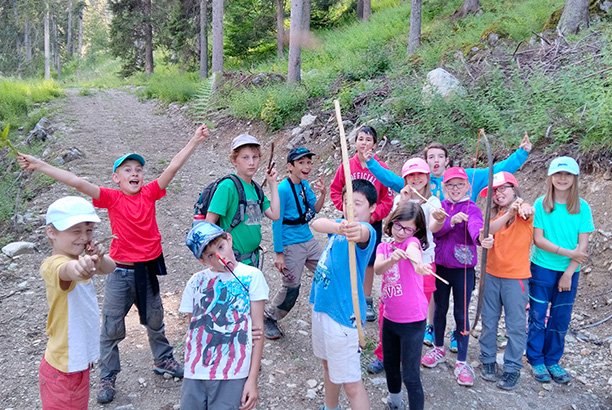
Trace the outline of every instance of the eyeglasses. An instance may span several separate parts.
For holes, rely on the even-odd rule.
[[[455,184],[446,183],[445,186],[447,189],[454,190],[458,189],[462,189],[467,185],[463,182]]]
[[[494,189],[494,192],[499,193],[501,193],[505,191],[506,189],[513,188],[513,185],[503,185]]]
[[[416,231],[416,230],[410,227],[405,227],[398,222],[395,221],[392,223],[392,227],[400,232],[402,232],[407,235],[413,235]]]

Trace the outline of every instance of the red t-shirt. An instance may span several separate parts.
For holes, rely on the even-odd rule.
[[[162,254],[161,237],[156,220],[155,202],[166,195],[166,190],[159,187],[158,181],[154,180],[143,187],[137,195],[130,196],[117,189],[112,189],[100,187],[100,199],[93,199],[93,205],[98,208],[107,208],[112,232],[119,238],[112,240],[109,255],[113,260],[123,262],[141,262],[153,260]]]

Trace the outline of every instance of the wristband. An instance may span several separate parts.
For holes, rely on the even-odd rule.
[[[555,252],[555,254],[559,254],[560,246],[558,246]]]

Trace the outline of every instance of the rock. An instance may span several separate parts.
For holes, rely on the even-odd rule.
[[[548,383],[545,383],[541,385],[544,390],[551,391],[552,389],[552,385]]]
[[[171,377],[173,376],[168,373],[164,373],[163,376],[163,378],[167,380],[173,378]]]
[[[591,350],[587,349],[588,348],[583,348],[580,352],[581,356],[585,357],[590,355],[591,354]]]
[[[145,379],[141,377],[141,378],[138,379],[139,384],[145,384],[146,380]]]
[[[574,314],[573,316],[574,320],[579,321],[584,320],[584,317],[582,315],[578,314]]]
[[[78,148],[74,147],[68,149],[63,151],[55,160],[57,164],[62,165],[69,162],[81,157],[85,156]]]
[[[585,379],[587,378],[583,376],[579,376],[575,378],[583,384],[587,385],[588,383],[587,379]]]
[[[174,405],[173,406],[173,410],[180,410],[180,404],[176,404]]]
[[[291,149],[299,147],[305,144],[306,140],[305,135],[304,133],[301,133],[296,136],[290,140],[290,141],[287,145],[287,149],[291,150]]]
[[[266,366],[270,366],[273,362],[273,360],[267,359],[263,359],[262,358],[261,363]]]
[[[307,327],[310,325],[307,322],[301,319],[299,319],[295,322],[301,327]]]
[[[391,140],[390,144],[393,146],[398,146],[401,142],[400,140],[394,139],[392,140]]]
[[[612,386],[612,375],[608,380],[607,384],[611,386]]]
[[[314,389],[308,389],[306,394],[306,398],[311,399],[316,399],[317,397],[317,391]]]
[[[443,99],[448,99],[456,95],[463,95],[468,94],[457,78],[447,71],[441,68],[436,68],[427,74],[425,85],[423,86],[422,93],[424,98],[424,102],[431,102],[436,94],[440,95]]]
[[[35,252],[36,248],[36,244],[29,242],[19,241],[21,242],[16,242],[10,243],[2,248],[2,253],[12,258],[19,255],[26,254],[30,254]]]
[[[318,384],[316,380],[312,379],[307,380],[307,385],[311,388],[315,388],[317,385]]]
[[[289,388],[295,388],[298,386],[294,383],[288,383],[287,386]]]
[[[373,385],[378,386],[385,384],[386,384],[386,378],[384,377],[374,377],[376,378],[371,378],[370,381],[371,381]]]
[[[48,137],[52,130],[50,129],[51,123],[46,117],[42,117],[33,129],[29,133],[27,137],[25,138],[25,142],[29,145],[36,141],[45,141]]]
[[[302,132],[302,128],[300,127],[296,127],[292,129],[291,136],[294,137]]]
[[[576,338],[568,333],[565,338],[566,343],[572,344],[576,343]]]
[[[126,404],[128,405],[124,405],[116,407],[115,410],[132,410],[136,408],[131,404]]]
[[[317,118],[317,116],[306,114],[301,118],[300,125],[301,128],[306,128],[310,126],[314,123]]]
[[[307,336],[310,334],[306,331],[302,330],[298,330],[298,334],[299,332],[302,335]]]

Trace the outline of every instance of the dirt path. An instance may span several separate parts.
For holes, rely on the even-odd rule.
[[[151,102],[140,103],[135,96],[122,91],[97,92],[90,96],[80,96],[77,91],[69,90],[67,98],[59,102],[53,121],[58,131],[43,157],[49,161],[65,148],[76,147],[87,155],[70,163],[65,167],[99,185],[111,187],[111,167],[114,160],[127,152],[139,152],[147,160],[145,180],[149,181],[159,175],[172,157],[192,135],[194,127],[175,110],[172,115]],[[0,365],[3,375],[0,397],[0,409],[41,409],[37,383],[38,365],[46,344],[45,325],[47,310],[44,285],[38,274],[40,263],[50,252],[42,229],[45,208],[55,199],[75,191],[59,184],[52,184],[31,203],[30,211],[39,217],[33,231],[22,239],[39,243],[39,253],[4,262],[0,279]],[[161,279],[161,290],[166,311],[166,335],[176,347],[175,356],[182,361],[182,342],[187,320],[176,312],[186,279],[201,267],[184,245],[185,234],[190,226],[193,202],[204,184],[231,171],[227,160],[229,140],[239,133],[248,132],[265,140],[267,136],[255,126],[224,119],[206,143],[199,148],[168,188],[167,196],[158,203],[157,213],[169,275]],[[422,371],[427,408],[520,409],[603,409],[612,407],[607,379],[611,371],[601,368],[602,383],[573,381],[569,386],[539,385],[524,369],[519,389],[512,393],[504,392],[477,377],[475,386],[470,389],[457,386],[452,373],[453,365]],[[286,337],[276,342],[266,342],[259,383],[260,391],[259,409],[316,409],[322,402],[322,365],[312,356],[310,333],[310,309],[306,301],[312,275],[307,273],[297,306],[282,324]],[[97,371],[92,374],[90,409],[178,409],[181,382],[157,377],[152,371],[152,360],[145,333],[134,310],[127,317],[127,339],[121,343],[122,371],[117,378],[117,395],[115,401],[105,407],[96,403]],[[384,375],[373,376],[364,375],[373,409],[383,408],[386,391]],[[263,269],[273,292],[278,286],[279,275],[272,267],[272,254],[268,251]],[[580,345],[577,341],[565,364],[576,368],[585,367]],[[610,354],[609,347],[588,344],[589,354],[603,362]],[[99,210],[101,220],[98,236],[110,234],[107,214]],[[367,323],[366,333],[371,345],[377,340],[377,324]],[[469,362],[477,362],[478,342],[472,338],[470,342]],[[271,249],[271,232],[268,224],[264,229],[264,248]],[[103,278],[96,281],[100,303],[103,297]],[[281,165],[285,147],[277,157],[277,163]],[[341,407],[347,409],[349,404],[343,396]],[[366,365],[372,356],[363,358]]]

